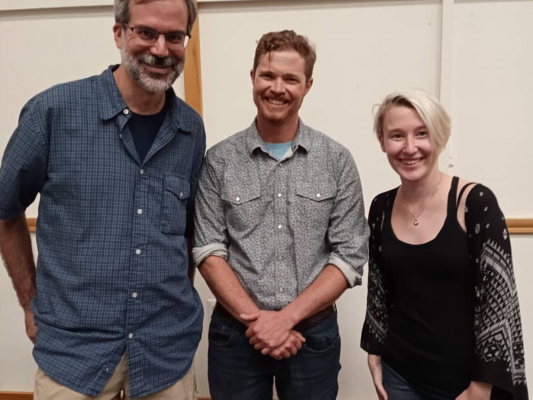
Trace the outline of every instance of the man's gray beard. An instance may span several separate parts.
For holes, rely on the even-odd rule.
[[[180,61],[176,58],[172,56],[168,56],[160,60],[159,65],[169,66],[173,69],[170,75],[160,74],[151,72],[145,73],[142,71],[141,62],[150,65],[158,65],[158,60],[154,55],[142,53],[137,56],[132,56],[123,49],[125,48],[121,48],[122,63],[133,78],[136,81],[146,90],[153,93],[164,92],[169,89],[184,70],[185,62],[184,60]]]

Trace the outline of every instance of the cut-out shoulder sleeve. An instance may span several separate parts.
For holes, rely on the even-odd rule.
[[[372,201],[368,220],[371,233],[369,241],[369,258],[368,291],[366,315],[362,331],[361,344],[362,349],[371,354],[381,355],[381,349],[387,334],[389,317],[391,305],[391,293],[386,272],[384,271],[381,260],[381,231],[387,205],[387,203],[391,197],[391,192],[387,192],[379,195]]]
[[[469,193],[466,202],[465,217],[471,260],[476,271],[475,346],[476,363],[473,380],[489,383],[493,385],[492,399],[511,399],[524,400],[528,399],[525,370],[523,340],[519,306],[513,268],[510,239],[505,220],[495,196],[491,190],[482,185],[476,185]]]

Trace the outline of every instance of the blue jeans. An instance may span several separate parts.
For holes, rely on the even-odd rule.
[[[208,377],[212,400],[272,400],[274,377],[279,400],[335,400],[339,389],[337,380],[340,369],[340,340],[336,313],[333,314],[302,331],[302,335],[306,338],[306,342],[296,356],[281,360],[276,360],[269,356],[264,356],[250,345],[245,335],[246,327],[237,321],[222,315],[214,311],[209,328]]]
[[[438,394],[430,393],[421,390],[412,385],[382,360],[382,380],[384,388],[388,396],[389,400],[454,400],[454,397]]]

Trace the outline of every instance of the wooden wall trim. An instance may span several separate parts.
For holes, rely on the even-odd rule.
[[[36,228],[37,218],[27,218],[27,224],[30,232],[34,233],[36,232]]]
[[[512,219],[508,219],[506,220],[509,232],[509,233],[514,234],[533,234],[533,219],[529,219],[525,218],[519,219],[514,218]],[[30,232],[35,232],[36,228],[36,218],[28,218],[27,221]]]
[[[33,398],[33,393],[31,392],[1,392],[0,390],[0,400],[32,400]],[[204,397],[200,397],[196,399],[199,400],[211,400],[210,398]]]
[[[191,33],[191,38],[187,46],[187,53],[184,74],[185,101],[192,107],[203,117],[202,79],[201,74],[200,36],[199,21],[200,16],[198,16]]]
[[[507,219],[508,229],[511,234],[533,234],[533,219]]]
[[[0,392],[0,400],[32,400],[33,398],[33,393],[21,392]]]

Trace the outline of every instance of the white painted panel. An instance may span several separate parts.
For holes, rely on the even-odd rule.
[[[110,6],[113,6],[114,0],[0,0],[0,11],[7,10],[22,10],[37,9],[77,7]],[[239,1],[259,1],[257,0],[198,0],[199,3],[216,2]]]
[[[81,1],[77,0],[0,0],[0,11],[12,10],[20,10],[43,9],[55,8],[78,7],[107,6],[112,6],[114,1],[112,0],[83,0]]]
[[[507,217],[533,217],[532,187],[533,171],[533,127],[531,120],[533,109],[533,23],[533,0],[503,1],[490,1],[458,2],[455,6],[453,89],[453,149],[455,170],[457,174],[485,184],[495,192]]]
[[[439,95],[441,8],[439,2],[402,1],[398,2],[363,2],[351,1],[327,2],[307,1],[264,2],[252,3],[200,4],[204,114],[209,147],[252,123],[256,111],[252,98],[252,88],[249,73],[252,66],[256,42],[263,33],[276,30],[291,29],[306,35],[316,44],[318,59],[315,70],[315,83],[303,105],[301,115],[307,124],[326,133],[350,149],[357,163],[363,182],[367,206],[374,195],[395,185],[397,180],[372,133],[372,106],[393,90],[412,88],[424,89],[435,95]],[[366,364],[366,354],[358,347],[366,302],[366,286],[347,291],[338,303],[342,348],[339,399],[370,399],[375,397]],[[202,355],[206,353],[207,342],[205,334],[197,358],[198,382],[201,396],[207,392],[206,362]],[[211,295],[204,284],[197,284],[205,303]]]
[[[533,291],[530,286],[532,280],[531,265],[533,258],[533,235],[516,235],[511,237],[513,255],[513,261],[516,281],[520,304],[520,308],[522,320],[524,346],[526,357],[526,372],[529,380],[533,374],[531,368],[533,357]]]

